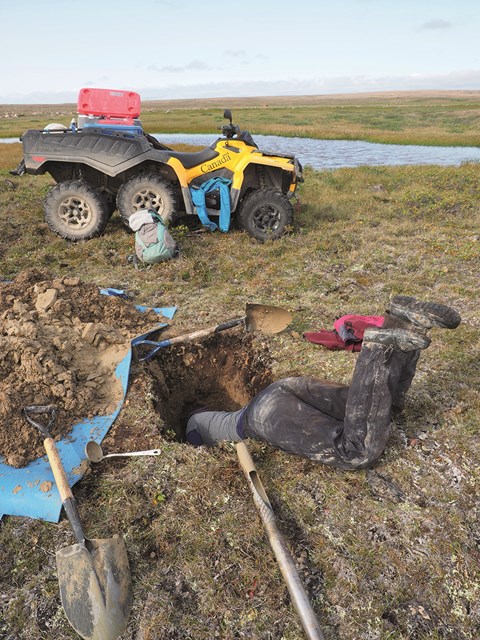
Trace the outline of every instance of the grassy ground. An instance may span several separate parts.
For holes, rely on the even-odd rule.
[[[152,133],[173,132],[210,133],[223,123],[222,116],[224,107],[234,108],[234,122],[254,133],[332,139],[359,139],[383,143],[480,146],[480,92],[451,91],[447,92],[431,92],[360,94],[337,96],[318,96],[196,100],[154,101],[143,102],[141,118],[145,130]],[[68,125],[76,113],[76,105],[2,105],[0,109],[0,137],[19,136],[29,128],[42,128],[51,121]]]
[[[480,166],[363,168],[306,173],[293,233],[274,243],[258,244],[244,233],[196,233],[184,222],[172,230],[182,247],[180,259],[149,269],[136,270],[127,260],[134,243],[115,213],[103,238],[71,245],[51,233],[44,222],[41,203],[51,185],[47,177],[12,178],[6,171],[20,158],[20,144],[0,147],[0,240],[1,276],[7,278],[30,266],[50,269],[55,274],[76,274],[99,285],[126,288],[138,303],[179,306],[173,329],[179,332],[204,327],[243,313],[246,301],[277,304],[290,309],[295,317],[289,330],[272,338],[257,338],[271,350],[275,379],[291,374],[315,375],[343,382],[350,380],[356,355],[329,351],[302,340],[302,331],[331,327],[335,316],[350,312],[381,315],[390,296],[403,293],[452,304],[464,319],[456,331],[432,330],[433,346],[423,353],[403,418],[395,424],[387,451],[372,471],[337,472],[251,442],[250,449],[328,640],[474,640],[480,636],[480,516],[479,373]],[[100,464],[76,486],[75,493],[89,535],[106,537],[120,531],[125,536],[132,568],[134,606],[125,640],[221,639],[298,640],[304,637],[237,462],[234,447],[228,444],[213,450],[195,449],[171,439],[156,411],[156,387],[146,368],[134,365],[128,401],[117,424],[150,434],[151,444],[161,444],[161,457]],[[9,640],[64,640],[76,637],[66,621],[59,603],[54,550],[73,542],[65,519],[58,525],[7,516],[0,524],[0,637]]]

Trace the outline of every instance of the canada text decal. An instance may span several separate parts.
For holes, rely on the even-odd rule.
[[[219,159],[212,162],[204,163],[206,164],[201,165],[201,172],[206,173],[214,170],[229,162],[231,158],[230,154],[226,153]]]

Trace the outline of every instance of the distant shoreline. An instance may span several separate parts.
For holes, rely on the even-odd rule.
[[[340,102],[349,103],[356,102],[398,102],[403,100],[426,99],[443,100],[441,99],[480,100],[480,90],[419,90],[415,91],[394,91],[350,93],[289,96],[226,97],[175,99],[142,100],[142,110],[161,108],[208,108],[230,106],[260,107],[273,106],[301,106],[328,105],[332,106]],[[0,111],[7,109],[21,108],[24,113],[28,113],[30,109],[39,109],[50,112],[54,108],[77,110],[75,101],[66,103],[40,103],[36,104],[22,103],[0,103]]]
[[[216,133],[223,122],[223,111],[227,108],[232,110],[235,124],[255,134],[335,140],[359,140],[388,144],[443,146],[480,146],[480,134],[477,121],[480,116],[480,91],[411,91],[291,96],[226,97],[203,99],[149,100],[141,102],[141,119],[144,130],[148,132],[177,133]],[[77,115],[77,103],[53,105],[0,105],[0,138],[19,137],[28,129],[43,129],[48,123],[59,123],[67,127]]]

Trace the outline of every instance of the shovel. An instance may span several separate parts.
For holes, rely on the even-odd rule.
[[[247,332],[258,331],[268,334],[273,334],[278,333],[285,329],[292,320],[292,315],[286,310],[276,306],[246,303],[246,315],[243,317],[235,318],[209,328],[178,336],[158,342],[144,339],[134,342],[135,347],[142,345],[149,345],[155,347],[142,357],[137,356],[139,361],[145,361],[150,359],[161,349],[171,345],[191,342],[228,329],[244,324]]]
[[[295,566],[293,559],[276,524],[276,519],[270,502],[259,476],[249,451],[244,442],[240,442],[235,445],[239,461],[253,495],[254,501],[263,522],[271,546],[287,586],[293,603],[298,613],[306,635],[309,640],[325,640],[323,633],[316,616],[312,608]]]
[[[114,640],[125,631],[132,598],[132,593],[129,567],[125,544],[122,537],[116,535],[108,539],[87,539],[84,534],[77,507],[55,443],[49,431],[56,420],[57,413],[55,405],[29,406],[23,409],[24,416],[29,423],[37,428],[44,437],[44,445],[61,499],[77,543],[56,551],[57,570],[62,604],[68,620],[77,633],[86,640]],[[45,425],[32,418],[41,414],[47,415],[48,424]]]

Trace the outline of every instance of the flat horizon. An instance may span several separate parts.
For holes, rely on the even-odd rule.
[[[417,90],[361,91],[357,92],[291,95],[225,96],[195,98],[145,99],[140,95],[142,104],[174,105],[204,105],[210,107],[216,104],[223,106],[224,102],[249,103],[253,104],[262,103],[262,106],[267,106],[271,103],[294,103],[306,105],[339,100],[345,101],[352,100],[365,100],[377,98],[391,99],[400,98],[442,98],[455,97],[460,99],[473,98],[480,98],[480,89],[421,89]],[[0,103],[0,108],[9,107],[43,107],[47,108],[76,106],[76,100],[61,102],[42,102],[36,103],[24,102]]]

